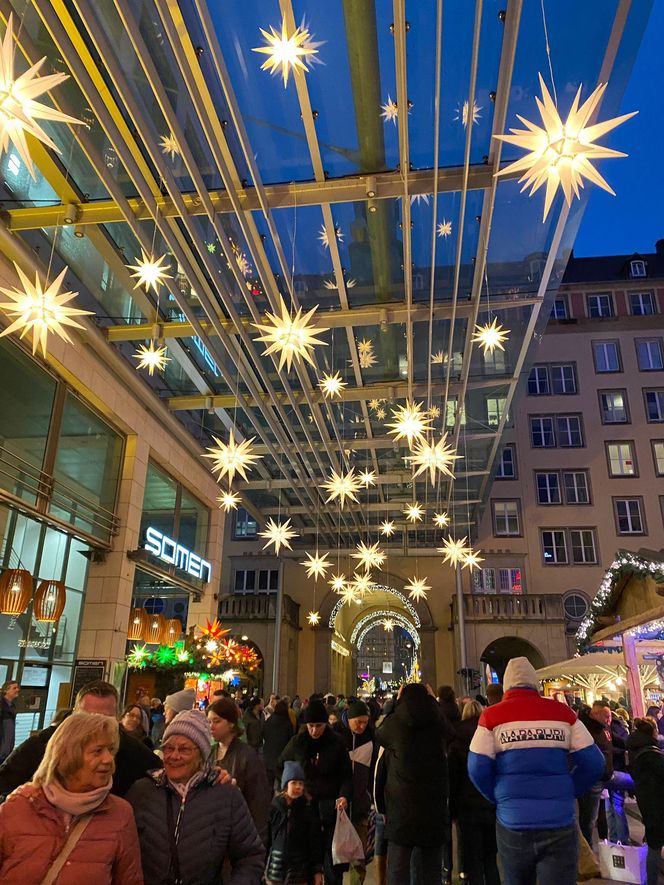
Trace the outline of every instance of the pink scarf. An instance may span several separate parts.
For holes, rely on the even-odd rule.
[[[56,781],[41,786],[48,802],[66,815],[77,817],[92,812],[101,805],[108,795],[112,786],[112,780],[109,780],[108,784],[96,789],[84,792],[76,793],[68,791]]]

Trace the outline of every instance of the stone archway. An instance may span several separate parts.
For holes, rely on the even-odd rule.
[[[481,662],[490,666],[495,670],[501,682],[502,682],[506,665],[511,658],[522,656],[527,658],[537,670],[546,664],[543,655],[532,643],[520,637],[510,636],[502,636],[491,642],[484,650],[480,658]]]

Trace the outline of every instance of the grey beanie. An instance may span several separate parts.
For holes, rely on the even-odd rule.
[[[284,767],[281,780],[281,789],[285,790],[289,782],[293,780],[305,780],[304,770],[299,762],[294,760],[289,760],[284,762]]]
[[[525,657],[517,657],[511,659],[508,663],[505,672],[503,682],[504,692],[517,687],[528,687],[539,691],[539,681],[534,668],[530,661]]]
[[[201,753],[204,762],[208,760],[211,750],[212,736],[209,722],[205,714],[198,710],[188,710],[177,714],[165,730],[162,739],[162,746],[171,737],[177,735],[183,736],[189,739],[197,746]]]
[[[164,703],[165,709],[173,710],[176,713],[192,710],[196,699],[196,694],[194,689],[185,689],[166,696]]]

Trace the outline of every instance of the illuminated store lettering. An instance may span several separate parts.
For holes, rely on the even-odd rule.
[[[175,567],[204,582],[209,582],[211,578],[211,564],[187,548],[165,535],[154,527],[148,527],[146,530],[145,549],[163,561]]]

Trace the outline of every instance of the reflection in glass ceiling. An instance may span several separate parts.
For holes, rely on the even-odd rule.
[[[4,24],[11,6],[22,18],[16,63],[20,71],[45,54],[53,68],[72,76],[51,98],[59,109],[84,121],[85,126],[44,125],[62,153],[35,148],[35,181],[11,146],[0,159],[8,229],[43,256],[53,251],[53,267],[68,264],[87,306],[113,346],[132,364],[136,346],[159,334],[172,358],[163,372],[144,379],[203,447],[235,427],[237,436],[253,438],[262,459],[239,489],[251,507],[268,516],[291,516],[303,544],[319,533],[322,544],[350,543],[392,517],[403,545],[429,546],[440,539],[428,523],[406,528],[402,508],[418,499],[429,515],[447,508],[456,533],[472,533],[484,503],[502,434],[515,412],[515,396],[529,365],[529,346],[546,321],[549,300],[559,284],[583,210],[583,199],[568,209],[559,193],[544,224],[542,192],[529,199],[515,179],[494,175],[520,152],[493,139],[522,117],[537,120],[538,71],[551,78],[564,113],[580,84],[586,96],[600,80],[609,83],[600,111],[603,120],[616,114],[651,4],[562,0],[544,5],[551,53],[547,58],[541,4],[507,0],[502,11],[490,2],[251,0],[221,3],[144,0],[28,0],[12,0],[0,12]],[[430,409],[435,433],[447,432],[459,456],[455,481],[414,476],[408,448],[387,434],[393,408],[411,398]],[[314,309],[324,344],[315,349],[313,366],[301,363],[279,370],[278,357],[266,356],[252,326],[283,299],[290,308]],[[287,82],[261,69],[261,28],[281,28],[282,16],[291,30],[302,21],[319,45],[316,64]],[[326,505],[321,486],[330,473],[350,469],[375,472],[377,483],[342,509]],[[167,255],[172,274],[158,298],[135,287],[128,268],[143,250]],[[504,350],[487,355],[470,343],[475,326],[496,318],[510,334]],[[317,384],[323,372],[338,373],[346,384],[340,399],[325,401]],[[63,226],[64,205],[74,206],[75,224]],[[361,357],[369,342],[373,360]]]

